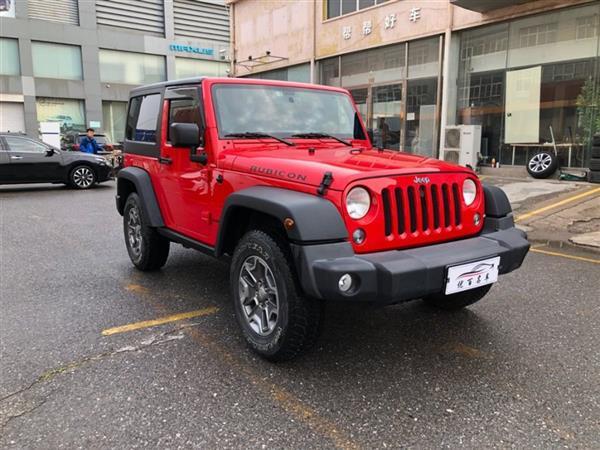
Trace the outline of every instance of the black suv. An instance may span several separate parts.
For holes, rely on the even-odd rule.
[[[0,184],[39,183],[64,183],[78,189],[87,189],[97,183],[109,180],[112,176],[112,169],[104,157],[80,152],[67,152],[59,150],[39,140],[20,134],[0,133]]]

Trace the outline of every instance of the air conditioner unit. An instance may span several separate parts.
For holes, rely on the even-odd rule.
[[[445,127],[444,132],[442,152],[442,160],[465,166],[469,166],[475,169],[477,165],[481,146],[481,125],[459,125],[457,126],[449,126]]]

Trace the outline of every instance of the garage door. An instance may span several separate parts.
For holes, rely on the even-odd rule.
[[[25,132],[24,115],[23,103],[4,102],[0,102],[0,132]]]

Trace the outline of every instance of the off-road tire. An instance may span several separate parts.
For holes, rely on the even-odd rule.
[[[591,158],[600,158],[600,146],[593,146],[591,150]]]
[[[555,173],[558,167],[558,158],[554,151],[540,151],[531,157],[527,163],[526,167],[528,172],[533,178],[540,179],[548,178]]]
[[[130,258],[135,267],[142,271],[151,271],[160,269],[166,263],[169,253],[170,245],[170,241],[158,233],[155,228],[148,226],[145,219],[142,208],[142,204],[137,193],[131,193],[128,197],[126,201],[123,213],[123,218],[124,236],[127,249]],[[136,238],[131,238],[132,232]]]
[[[74,167],[69,174],[69,180],[68,185],[73,188],[81,190],[89,189],[95,185],[97,181],[97,176],[93,168],[88,165],[83,164]]]
[[[600,158],[593,158],[590,160],[589,167],[592,172],[593,171],[600,171]]]
[[[477,302],[483,298],[489,291],[492,285],[492,284],[466,291],[448,295],[442,294],[435,294],[423,298],[423,301],[431,307],[448,311],[457,311]]]
[[[236,317],[244,337],[251,349],[265,359],[272,361],[283,361],[295,358],[310,348],[318,338],[321,313],[321,304],[316,300],[303,296],[298,286],[288,247],[276,233],[269,234],[259,230],[253,230],[246,233],[238,243],[233,254],[230,272],[231,294]],[[273,276],[276,287],[278,308],[276,317],[273,321],[273,330],[267,335],[262,335],[253,329],[242,301],[241,284],[242,269],[245,262],[258,259],[265,263]]]

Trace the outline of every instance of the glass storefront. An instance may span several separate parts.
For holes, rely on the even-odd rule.
[[[125,127],[127,112],[127,102],[111,101],[102,101],[102,109],[104,129],[103,130],[108,136],[112,142],[124,142]]]
[[[598,71],[599,21],[600,5],[594,5],[567,9],[471,30],[460,33],[460,60],[458,70],[456,124],[478,124],[482,126],[482,140],[481,155],[488,164],[493,158],[503,164],[524,165],[532,154],[542,148],[556,148],[562,166],[585,167],[587,162],[591,136],[600,129],[598,106],[600,99],[600,83]]]
[[[299,65],[277,69],[258,73],[248,76],[252,78],[286,81],[303,82],[308,83],[310,82],[310,64],[303,64]]]
[[[100,78],[102,82],[108,82],[135,85],[147,84],[166,80],[166,62],[164,56],[129,52],[112,50],[100,49],[99,53],[100,73]]]
[[[222,62],[190,58],[176,57],[175,60],[175,73],[177,79],[204,76],[215,76],[222,77],[227,76],[227,71],[229,68],[229,64]]]
[[[327,85],[340,86],[350,90],[367,127],[372,129],[376,146],[430,156],[436,156],[437,140],[439,98],[440,46],[444,44],[439,36],[426,39],[368,50],[319,61],[319,70],[320,82]]]
[[[82,63],[81,48],[78,46],[59,44],[44,42],[32,42],[31,46],[33,63],[33,74],[35,77],[74,80],[83,80],[83,68]]]
[[[0,38],[0,75],[16,76],[20,75],[20,63],[18,41],[17,39],[4,38]]]
[[[84,132],[86,128],[84,102],[83,100],[38,97],[36,100],[37,122],[60,122],[60,130],[63,135],[71,131],[78,132]]]

